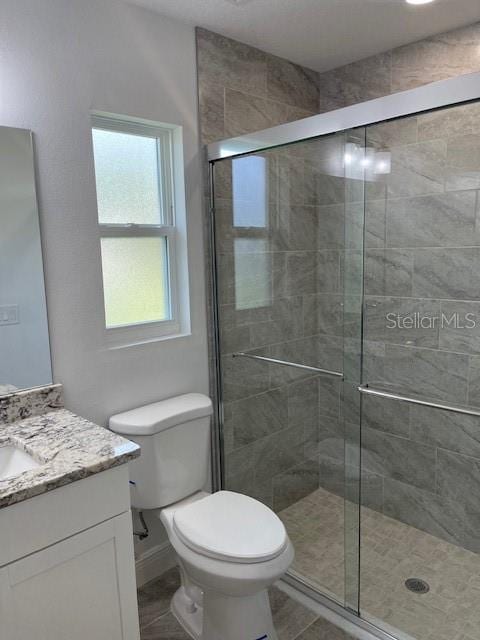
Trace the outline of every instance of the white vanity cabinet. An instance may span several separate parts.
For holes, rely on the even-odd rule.
[[[139,630],[127,465],[122,465],[0,510],[0,640],[139,640]]]

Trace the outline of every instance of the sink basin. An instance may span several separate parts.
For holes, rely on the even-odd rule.
[[[24,472],[42,466],[35,459],[28,454],[12,445],[7,445],[5,446],[0,446],[0,481],[20,474]]]

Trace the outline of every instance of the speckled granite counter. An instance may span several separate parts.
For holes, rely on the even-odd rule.
[[[43,404],[38,410],[26,411],[32,417],[16,420],[0,420],[0,447],[11,444],[31,455],[41,466],[12,477],[0,481],[0,508],[8,506],[125,463],[140,455],[140,447],[136,444],[80,417],[62,408],[50,410]],[[43,398],[54,393],[55,401],[61,405],[61,387],[55,386],[55,392],[43,391]],[[4,419],[7,413],[11,416],[5,397],[1,399],[4,403]],[[13,396],[9,396],[18,408],[19,400]],[[28,406],[28,400],[24,397],[24,406]],[[38,395],[38,391],[32,391]]]

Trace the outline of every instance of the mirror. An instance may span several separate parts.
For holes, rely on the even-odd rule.
[[[34,161],[31,131],[0,126],[0,396],[18,390],[52,383],[52,378],[40,233],[35,186]]]

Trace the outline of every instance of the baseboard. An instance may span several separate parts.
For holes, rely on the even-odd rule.
[[[146,583],[155,578],[160,576],[176,564],[175,551],[168,540],[153,547],[142,554],[136,561],[136,573],[137,587],[141,587]]]

